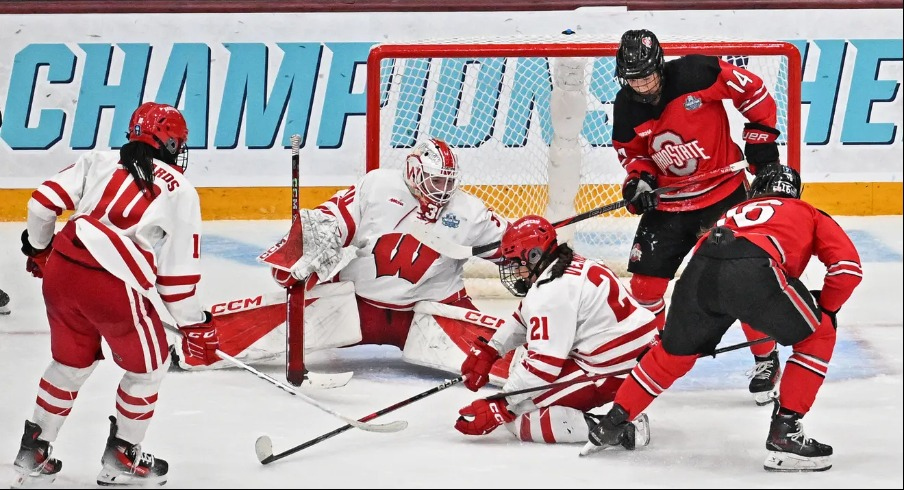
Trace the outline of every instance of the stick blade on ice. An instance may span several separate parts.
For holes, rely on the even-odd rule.
[[[258,459],[262,464],[268,459],[273,456],[272,441],[269,436],[263,435],[258,438],[255,442],[255,451]]]

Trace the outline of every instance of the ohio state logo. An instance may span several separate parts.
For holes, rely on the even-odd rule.
[[[662,172],[677,176],[686,176],[694,173],[697,169],[701,160],[706,160],[710,158],[698,140],[686,142],[678,135],[672,132],[665,132],[652,137],[651,146],[653,150],[652,158]]]

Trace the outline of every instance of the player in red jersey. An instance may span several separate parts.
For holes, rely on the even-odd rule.
[[[726,174],[659,196],[653,192],[657,187],[668,186],[697,174],[725,167],[746,158],[752,172],[759,172],[779,163],[776,105],[760,77],[744,68],[724,61],[714,56],[690,55],[666,62],[656,35],[647,30],[629,30],[623,34],[616,58],[616,73],[621,86],[613,106],[613,145],[627,174],[622,188],[630,212],[642,215],[629,256],[628,271],[633,274],[630,285],[633,295],[646,307],[659,316],[660,326],[665,317],[664,296],[669,282],[696,241],[700,230],[707,229],[728,209],[746,199],[746,176],[743,171]],[[759,406],[771,402],[779,372],[779,364],[774,342],[766,342],[750,347],[758,362],[751,372],[750,390]],[[748,120],[743,131],[744,151],[733,141],[724,100],[729,101]],[[749,341],[761,338],[760,334],[742,324]]]
[[[768,455],[763,467],[772,471],[821,471],[831,468],[832,447],[805,437],[800,420],[810,409],[826,374],[836,341],[836,314],[862,279],[858,253],[848,236],[831,217],[799,199],[801,188],[800,175],[791,167],[777,166],[761,174],[752,182],[750,199],[728,210],[712,229],[701,237],[685,271],[677,282],[661,341],[645,354],[616,394],[612,409],[591,432],[590,439],[596,446],[619,445],[634,427],[629,421],[638,415],[658,396],[692,368],[698,356],[713,352],[728,328],[736,319],[745,322],[794,350],[787,362],[766,443]],[[809,292],[799,278],[814,254],[827,267],[822,290]]]

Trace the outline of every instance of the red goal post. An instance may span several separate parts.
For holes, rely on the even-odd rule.
[[[553,221],[618,200],[624,173],[611,146],[611,106],[619,87],[614,74],[617,40],[564,35],[532,38],[472,39],[377,45],[371,49],[367,64],[366,171],[380,167],[403,168],[406,154],[421,137],[437,137],[445,140],[459,154],[463,189],[479,197],[503,216],[512,219],[528,214],[544,214]],[[780,152],[784,163],[800,169],[801,55],[793,44],[776,41],[661,40],[666,60],[689,54],[709,54],[746,67],[763,79],[777,103]],[[585,221],[565,233],[580,254],[604,260],[616,269],[625,267],[637,219],[622,213]],[[727,111],[738,142],[744,118],[731,107]]]

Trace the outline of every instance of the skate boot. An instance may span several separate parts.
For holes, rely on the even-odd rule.
[[[609,446],[620,445],[628,450],[634,450],[638,445],[642,447],[648,445],[650,441],[649,419],[645,413],[639,414],[633,421],[627,422],[627,412],[620,406],[616,404],[605,417],[589,413],[584,415],[590,429],[589,434],[589,442],[582,449],[580,455],[585,456]]]
[[[167,480],[168,465],[166,461],[141,451],[140,445],[127,442],[117,437],[117,426],[115,416],[110,416],[111,425],[110,432],[102,459],[102,469],[97,478],[97,484],[104,486],[139,486],[164,485]]]
[[[62,464],[59,460],[51,458],[52,447],[49,442],[39,439],[42,429],[38,425],[26,420],[24,432],[21,441],[20,449],[14,463],[14,469],[17,475],[12,484],[12,488],[26,488],[49,485],[56,479],[57,473],[61,470]]]
[[[768,356],[763,357],[755,356],[756,366],[745,374],[751,379],[749,386],[749,390],[758,406],[764,406],[773,402],[777,397],[777,385],[779,381],[781,373],[780,362],[778,356],[778,350],[774,349]]]
[[[786,414],[779,411],[776,402],[776,412],[773,416],[767,441],[766,448],[769,452],[764,463],[764,468],[769,471],[784,472],[805,472],[826,471],[832,467],[831,458],[833,451],[832,447],[805,436],[800,420],[801,416],[797,414]]]

